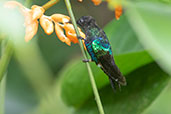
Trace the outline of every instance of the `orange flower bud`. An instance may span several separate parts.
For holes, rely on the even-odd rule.
[[[77,43],[78,43],[78,39],[75,33],[71,33],[70,31],[66,31],[66,33],[67,37],[72,41],[70,42]],[[84,38],[85,38],[85,34],[83,32],[79,31],[80,32],[80,36]]]
[[[85,35],[82,31],[78,31],[80,32],[80,36],[85,39],[86,36]]]
[[[57,37],[58,35],[59,41],[60,39],[63,43],[65,41],[65,37],[66,37],[64,34],[63,29],[57,24],[59,23],[55,23],[55,30]]]
[[[85,35],[81,30],[80,32],[80,36],[85,39],[86,36]],[[82,40],[83,46],[84,44],[84,48],[86,51],[86,48],[84,40]]]
[[[32,14],[31,10],[27,9],[26,9],[22,11],[22,13],[24,16],[25,20],[24,25],[27,26],[27,25],[32,24],[33,20],[32,18]]]
[[[63,27],[66,31],[70,31],[71,33],[75,33],[75,30],[73,25],[69,23],[65,23]],[[81,31],[80,27],[79,29],[78,27],[79,31]]]
[[[59,26],[57,22],[55,22],[55,30],[57,37],[58,35],[59,40],[61,40],[61,41],[66,43],[66,44],[70,46],[71,44],[71,42],[65,35],[62,28]]]
[[[38,28],[38,21],[36,20],[31,24],[26,26],[25,40],[27,42],[32,39],[37,32]]]
[[[70,46],[71,44],[71,42],[76,43],[78,43],[78,39],[77,38],[76,33],[72,24],[68,23],[65,23],[70,21],[70,17],[62,14],[54,14],[50,17],[43,15],[43,14],[45,11],[46,10],[42,7],[35,5],[32,6],[31,9],[29,9],[25,7],[21,4],[17,2],[13,1],[10,1],[5,4],[5,7],[10,8],[14,8],[18,6],[20,9],[25,18],[25,24],[26,28],[25,41],[27,42],[32,39],[37,32],[38,28],[38,19],[40,19],[40,24],[44,30],[46,34],[50,35],[51,34],[52,34],[54,30],[54,26],[52,21],[54,21],[55,25],[55,30],[56,34],[61,41],[66,43],[66,44]],[[84,38],[85,38],[85,34],[82,32],[80,28],[79,29],[80,35]],[[64,31],[64,29],[66,34],[65,36]],[[59,23],[63,23],[64,24],[59,24]]]
[[[14,8],[18,6],[23,15],[24,15],[25,19],[25,24],[26,28],[25,35],[25,41],[27,42],[32,39],[37,32],[38,28],[38,23],[37,19],[38,19],[43,15],[44,11],[44,9],[42,7],[34,5],[31,10],[25,7],[21,4],[19,2],[13,1],[9,1],[5,3],[5,7],[10,8]]]
[[[67,37],[72,41],[70,42],[77,43],[78,43],[78,40],[76,34],[70,33],[70,31],[67,31],[66,33]]]
[[[93,0],[91,1],[95,4],[93,5],[97,5],[101,4],[102,0]]]
[[[35,5],[34,4],[31,8],[32,12],[32,18],[33,20],[38,19],[42,16],[45,11],[42,7]]]
[[[16,8],[18,6],[21,8],[23,8],[23,5],[18,2],[14,1],[7,1],[4,5],[5,8]]]
[[[73,25],[69,23],[65,23],[63,27],[66,31],[70,31],[72,33],[76,34],[75,30]],[[82,32],[80,33],[84,34],[79,27],[78,28],[79,32]]]
[[[65,29],[67,37],[74,43],[78,43],[78,41],[75,30],[74,31],[74,26],[73,25],[69,23],[65,23],[64,26],[60,25]],[[81,36],[84,38],[85,38],[85,34],[82,32],[80,28],[78,28]]]
[[[66,44],[70,46],[71,46],[71,42],[70,39],[66,38],[65,41]]]
[[[86,41],[82,40],[83,45],[85,50],[87,50],[85,43],[85,42]]]
[[[70,19],[71,18],[65,15],[59,14],[53,14],[51,17],[54,22],[59,22],[64,23],[69,22]]]
[[[70,31],[71,33],[75,33],[74,26],[72,24],[68,23],[66,23],[65,25],[64,23],[64,28],[66,31]]]
[[[54,26],[52,21],[49,17],[42,15],[44,16],[41,16],[40,20],[40,24],[44,30],[47,35],[48,35],[52,34],[54,30]]]
[[[116,20],[120,20],[119,19],[122,14],[122,6],[119,5],[115,7],[115,16]]]
[[[84,0],[79,0],[77,1],[82,2]]]

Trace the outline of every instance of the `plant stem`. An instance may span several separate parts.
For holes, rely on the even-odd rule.
[[[13,48],[12,44],[8,39],[8,41],[4,50],[4,54],[3,52],[1,59],[0,60],[0,83],[6,71],[8,65],[13,52]]]
[[[0,114],[4,114],[5,112],[4,108],[5,106],[4,105],[5,101],[5,97],[6,83],[6,74],[5,72],[2,76],[2,81],[0,81]],[[1,55],[4,55],[5,50],[5,46],[6,42],[4,39],[1,43]]]
[[[6,74],[4,74],[3,78],[0,84],[0,114],[5,114],[4,108],[5,106],[4,107],[5,101],[5,97],[6,83]]]
[[[60,1],[58,0],[52,0],[48,1],[46,4],[45,3],[42,7],[46,10],[54,5],[58,2]]]
[[[100,98],[96,85],[94,77],[89,63],[87,61],[86,64],[88,70],[89,76],[93,90],[95,96],[96,104],[97,102],[98,109],[100,113],[100,114],[104,114],[104,111]],[[65,0],[65,3],[69,14],[71,18],[71,20],[72,22],[77,35],[78,38],[80,35],[79,30],[78,30],[74,15],[72,11],[71,5],[69,0]],[[79,44],[83,55],[84,59],[88,59],[88,58],[84,49],[84,47],[82,42],[79,38]]]

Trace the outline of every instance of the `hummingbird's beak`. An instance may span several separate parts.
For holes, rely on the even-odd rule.
[[[80,27],[81,25],[80,19],[79,18],[76,22]]]
[[[70,21],[66,22],[67,23],[73,24],[72,23],[71,19]]]

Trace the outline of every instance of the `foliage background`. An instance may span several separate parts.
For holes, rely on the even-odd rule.
[[[169,66],[171,61],[170,51],[171,35],[169,30],[171,16],[169,15],[170,11],[169,1],[134,1],[135,4],[127,6],[128,11],[123,15],[119,21],[114,20],[114,12],[108,9],[107,3],[103,3],[99,6],[94,6],[90,0],[86,0],[82,3],[78,3],[77,0],[71,0],[76,19],[83,15],[90,15],[94,17],[99,25],[104,29],[111,43],[116,62],[123,73],[126,77],[128,82],[128,86],[122,87],[122,91],[115,94],[114,95],[111,89],[107,78],[103,72],[92,63],[91,64],[100,93],[106,114],[113,114],[117,113],[124,114],[137,114],[141,113],[148,114],[170,114],[171,110],[169,106],[171,105],[171,85],[169,81],[170,77],[169,76],[171,67]],[[66,114],[70,113],[83,114],[93,114],[98,113],[96,105],[93,96],[86,68],[81,61],[82,57],[80,50],[77,44],[74,44],[70,47],[65,44],[60,42],[55,34],[47,36],[40,27],[38,33],[30,43],[25,43],[23,38],[22,31],[13,31],[21,34],[20,36],[15,38],[15,40],[20,40],[19,43],[14,42],[14,54],[8,68],[5,101],[5,114]],[[56,13],[68,14],[63,0],[62,0],[57,4],[45,12],[46,15],[50,15]],[[46,0],[35,0],[32,4],[42,5],[48,1]],[[162,43],[157,46],[153,44],[156,39]],[[160,59],[155,57],[159,55],[157,52],[161,53]],[[3,38],[4,31],[0,33]],[[0,30],[4,29],[2,25]],[[154,41],[149,39],[154,38]],[[168,65],[164,60],[167,60]],[[23,3],[25,1],[19,0]],[[147,34],[149,31],[151,34]]]

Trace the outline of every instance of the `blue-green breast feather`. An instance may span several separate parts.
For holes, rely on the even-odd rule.
[[[108,54],[108,55],[112,55],[112,52],[111,47],[108,41],[100,37],[98,38],[93,38],[95,39],[89,42],[85,42],[85,44],[90,55],[93,61],[96,61],[94,62],[99,63],[98,58],[104,56]]]
[[[85,42],[85,43],[87,50],[89,53],[93,62],[94,60],[97,64],[98,63],[97,58],[93,50],[92,46],[92,42]]]
[[[102,56],[105,56],[107,54],[112,55],[112,52],[111,47],[108,41],[107,40],[100,37],[101,38],[95,38],[97,39],[93,40],[92,45],[93,50],[97,57],[98,58]]]

